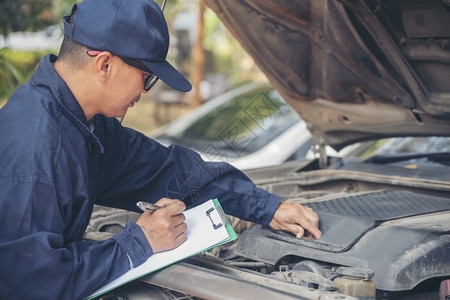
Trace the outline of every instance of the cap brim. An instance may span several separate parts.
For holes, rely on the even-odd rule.
[[[175,89],[183,92],[187,92],[191,90],[192,86],[188,80],[180,73],[167,61],[159,62],[141,60],[153,73],[165,83],[171,87]]]

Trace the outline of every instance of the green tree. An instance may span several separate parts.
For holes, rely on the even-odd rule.
[[[0,0],[0,37],[6,38],[11,32],[24,31],[38,31],[46,28],[50,25],[60,22],[63,14],[68,13],[73,2],[72,0]],[[19,84],[23,83],[30,72],[27,70],[18,69],[10,59],[9,50],[3,47],[0,51],[0,106],[2,106],[6,100]],[[33,69],[35,65],[30,66]]]
[[[11,93],[15,90],[20,83],[23,82],[23,77],[15,67],[7,60],[6,55],[7,48],[1,48],[0,51],[0,106],[2,106]]]
[[[56,21],[53,8],[54,0],[0,0],[0,34],[6,37],[10,32],[23,31],[34,31],[41,30],[55,23]]]

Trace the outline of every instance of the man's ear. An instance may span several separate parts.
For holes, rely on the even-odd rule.
[[[95,63],[94,68],[96,77],[99,81],[104,82],[108,79],[111,74],[111,64],[113,60],[113,56],[110,52],[104,51],[96,56],[95,57]]]

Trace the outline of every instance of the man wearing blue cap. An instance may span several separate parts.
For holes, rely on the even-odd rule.
[[[19,88],[0,111],[0,171],[0,299],[76,299],[83,298],[110,281],[142,263],[154,253],[174,248],[186,240],[183,210],[187,206],[195,205],[212,197],[218,197],[227,213],[280,230],[286,230],[300,237],[306,232],[320,238],[317,215],[309,209],[298,204],[281,202],[281,198],[256,187],[244,174],[225,163],[204,162],[195,152],[176,145],[167,148],[131,129],[122,127],[116,117],[122,117],[158,79],[181,92],[191,90],[189,82],[166,61],[169,42],[167,26],[160,8],[152,0],[85,0],[75,5],[71,15],[64,19],[65,37],[58,57],[51,54],[44,57],[31,80]],[[136,211],[135,203],[140,200],[153,202],[163,207],[153,213],[144,213],[136,223],[128,223],[123,231],[106,241],[85,241],[83,236],[95,203]],[[168,187],[179,177],[188,178],[202,191],[194,197],[187,191],[179,190],[179,200],[168,199]]]

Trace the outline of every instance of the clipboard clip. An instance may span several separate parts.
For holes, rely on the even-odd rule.
[[[228,224],[228,220],[224,214],[224,212],[216,207],[212,207],[206,211],[206,214],[209,218],[213,226],[214,230],[216,230],[223,226],[225,224],[226,227],[229,223]],[[220,222],[215,222],[212,216],[210,215],[214,212],[212,211],[216,211],[220,219]]]

